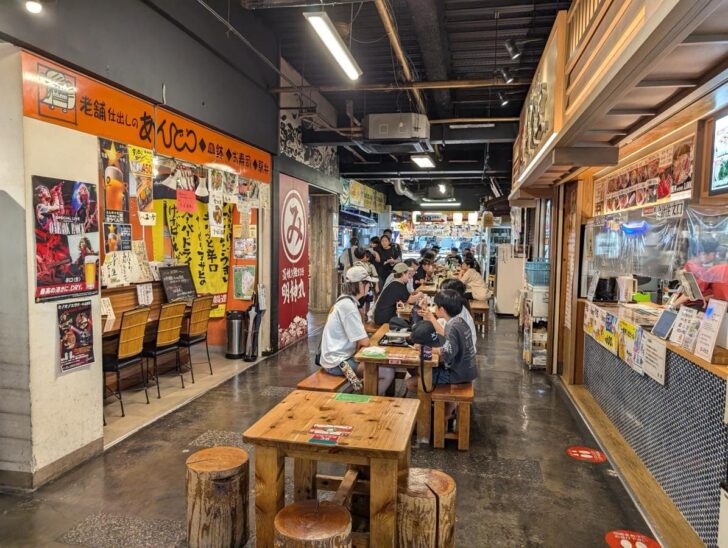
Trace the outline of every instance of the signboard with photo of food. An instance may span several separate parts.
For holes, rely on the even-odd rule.
[[[710,189],[710,194],[718,194],[728,192],[728,115],[715,120],[713,149],[712,170]]]

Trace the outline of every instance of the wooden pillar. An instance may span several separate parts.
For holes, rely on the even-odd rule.
[[[310,234],[309,253],[311,269],[311,274],[309,290],[309,307],[312,312],[327,312],[335,301],[337,288],[336,251],[338,224],[338,214],[339,206],[338,197],[334,194],[316,194],[312,192],[310,196]]]
[[[198,451],[187,459],[186,491],[187,495],[187,530],[188,546],[192,547],[213,546],[244,546],[249,536],[248,509],[249,475],[249,464],[247,452],[239,448],[219,446]]]

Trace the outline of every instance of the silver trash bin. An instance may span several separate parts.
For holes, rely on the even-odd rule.
[[[243,312],[237,311],[228,311],[226,324],[227,330],[227,344],[225,357],[229,359],[239,359],[243,357],[244,353],[244,342],[242,334],[244,318]]]

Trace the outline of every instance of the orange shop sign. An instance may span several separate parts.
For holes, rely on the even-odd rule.
[[[21,55],[23,84],[23,112],[25,116],[128,144],[151,148],[153,144],[154,130],[154,108],[152,104],[43,58],[24,51]]]
[[[267,183],[271,183],[271,156],[266,152],[236,140],[203,125],[192,121],[163,108],[157,106],[156,111],[155,149],[157,153],[198,164],[222,164],[234,169],[239,175]]]

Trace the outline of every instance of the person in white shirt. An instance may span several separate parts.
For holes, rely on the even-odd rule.
[[[359,377],[363,376],[364,369],[363,364],[358,365],[353,357],[359,349],[370,346],[370,341],[365,329],[358,307],[359,299],[363,298],[369,291],[372,280],[365,267],[355,266],[347,270],[342,294],[331,309],[322,333],[320,365],[326,373],[339,376],[345,376],[342,367],[350,366]],[[379,367],[378,390],[379,394],[384,394],[394,378],[394,370],[390,368]]]
[[[354,255],[355,250],[359,247],[359,239],[354,237],[350,239],[350,247],[344,249],[342,253],[338,259],[338,263],[344,271],[346,271],[353,266],[356,259]]]

